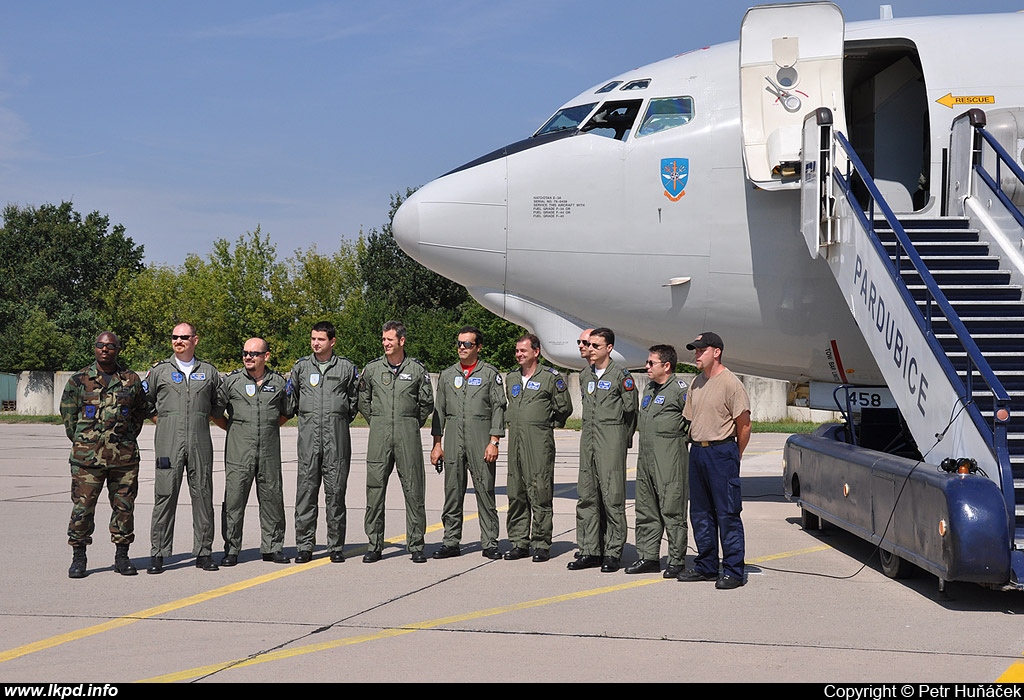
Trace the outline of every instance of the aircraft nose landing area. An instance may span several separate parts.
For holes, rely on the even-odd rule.
[[[800,529],[798,508],[782,497],[781,458],[784,435],[753,435],[742,469],[749,584],[735,591],[717,591],[712,583],[679,583],[656,574],[634,575],[565,570],[574,549],[578,433],[557,430],[555,541],[550,562],[490,561],[480,556],[474,498],[468,497],[462,556],[415,566],[404,551],[404,507],[397,478],[389,484],[387,546],[380,563],[362,564],[366,429],[353,429],[354,454],[348,492],[348,561],[332,564],[321,547],[310,564],[281,566],[260,561],[257,503],[249,504],[239,566],[210,573],[193,567],[190,500],[182,493],[177,514],[174,552],[163,575],[118,576],[111,568],[114,550],[105,529],[110,507],[101,498],[86,579],[72,581],[65,576],[71,552],[64,534],[69,513],[68,444],[60,425],[0,425],[0,524],[3,528],[4,592],[0,602],[0,682],[123,682],[140,680],[253,682],[350,681],[760,681],[960,681],[1020,680],[1022,644],[1017,616],[1024,611],[1024,596],[950,583],[950,600],[935,600],[936,580],[925,574],[902,582],[884,578],[876,562],[850,579],[872,552],[868,544],[837,529],[811,534]],[[148,563],[152,488],[152,425],[140,437],[143,466],[132,555],[135,565]],[[291,519],[295,493],[295,428],[283,429],[285,499],[289,517],[285,554],[295,555]],[[440,545],[441,478],[427,473],[428,556]],[[631,527],[635,449],[630,451],[627,500]],[[498,463],[498,506],[504,509],[505,457]],[[223,494],[223,468],[217,456],[214,495]],[[630,533],[624,564],[636,558]],[[216,435],[217,455],[222,455],[223,433]],[[815,577],[780,570],[815,572]]]

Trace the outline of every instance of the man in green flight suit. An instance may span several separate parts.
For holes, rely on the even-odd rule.
[[[555,445],[553,427],[563,427],[573,408],[565,379],[557,370],[540,364],[540,341],[536,335],[526,334],[517,341],[514,355],[520,368],[509,373],[506,381],[508,438],[508,471],[506,492],[508,498],[507,529],[512,548],[503,556],[507,560],[517,560],[529,556],[531,541],[533,546],[533,562],[543,562],[549,560],[552,537]]]
[[[73,560],[68,572],[69,579],[84,578],[87,574],[86,547],[92,544],[96,504],[106,482],[112,512],[109,524],[111,539],[116,548],[113,569],[122,575],[130,576],[138,574],[128,555],[129,546],[134,540],[134,506],[137,493],[140,456],[137,439],[147,415],[148,408],[141,380],[137,374],[117,363],[122,344],[114,333],[107,331],[97,335],[94,344],[94,363],[71,376],[62,394],[60,412],[72,448],[69,460],[72,478],[71,497],[73,507],[68,529],[69,544],[73,549]]]
[[[290,418],[284,378],[278,373],[266,367],[269,356],[269,345],[262,338],[250,338],[245,342],[242,355],[244,367],[229,374],[220,386],[220,404],[226,407],[227,417],[215,416],[212,421],[226,431],[225,456],[224,534],[225,550],[220,566],[236,566],[241,548],[245,509],[252,484],[255,479],[261,530],[261,552],[263,561],[288,564],[291,560],[283,554],[285,519],[282,484],[280,427]]]
[[[187,476],[192,505],[195,567],[214,572],[219,569],[211,556],[214,533],[214,512],[212,498],[213,447],[210,432],[210,417],[224,415],[224,406],[219,403],[220,375],[214,366],[195,357],[195,349],[199,339],[193,324],[181,323],[174,327],[171,338],[174,355],[154,365],[143,383],[149,404],[150,417],[156,424],[155,447],[155,498],[152,516],[151,539],[151,563],[146,573],[159,574],[164,571],[164,558],[172,554],[175,513],[183,475]]]
[[[359,381],[358,409],[370,425],[367,452],[366,501],[365,528],[369,546],[362,562],[369,563],[380,561],[384,542],[386,488],[388,479],[396,464],[405,497],[407,548],[414,563],[425,563],[424,538],[426,528],[424,463],[420,431],[433,410],[433,393],[428,372],[422,363],[405,354],[406,330],[404,324],[398,321],[389,321],[382,327],[382,344],[385,355],[367,364]]]
[[[333,353],[336,342],[336,329],[330,322],[320,321],[312,327],[310,338],[312,355],[299,359],[289,375],[288,391],[293,413],[299,416],[297,449],[298,463],[295,516],[296,563],[310,562],[316,541],[319,492],[322,481],[324,490],[327,531],[326,545],[332,563],[343,563],[347,529],[346,493],[352,452],[350,424],[357,411],[359,374],[354,362]]]
[[[578,545],[581,555],[566,566],[571,570],[581,570],[600,566],[603,573],[618,571],[627,531],[625,499],[626,452],[636,425],[637,394],[632,376],[629,371],[611,359],[615,336],[609,328],[597,328],[590,333],[591,368],[582,372],[580,376],[583,404],[583,427],[580,442],[580,465],[578,479],[577,523],[583,535]]]
[[[467,472],[472,475],[480,522],[482,555],[495,561],[503,556],[498,548],[499,524],[495,499],[495,476],[500,438],[504,436],[504,413],[506,401],[501,374],[495,367],[478,358],[483,345],[483,334],[474,326],[463,326],[457,336],[458,361],[439,375],[432,426],[433,446],[430,459],[434,464],[447,458],[444,474],[445,495],[442,516],[444,534],[442,546],[432,556],[437,559],[459,556],[464,516],[463,507],[467,484]]]
[[[686,382],[677,378],[674,372],[678,359],[676,349],[670,345],[653,345],[646,363],[649,383],[642,396],[638,413],[639,454],[636,478],[635,519],[635,535],[638,560],[624,568],[627,574],[654,573],[660,571],[660,546],[663,533],[668,533],[668,565],[663,578],[675,578],[684,570],[688,536],[687,517],[689,457],[686,443],[689,423],[682,415],[686,399]]]

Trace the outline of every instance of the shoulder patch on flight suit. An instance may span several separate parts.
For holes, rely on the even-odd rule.
[[[567,387],[563,379],[560,378],[556,380],[556,388],[557,388],[559,392],[564,391],[568,388]]]
[[[632,391],[634,388],[634,381],[631,376],[627,376],[623,381],[623,388],[627,391]]]
[[[503,383],[502,375],[500,373],[496,373],[496,377],[495,380],[497,385],[502,385]]]
[[[144,392],[148,392],[149,387],[148,378],[142,381],[142,388]]]

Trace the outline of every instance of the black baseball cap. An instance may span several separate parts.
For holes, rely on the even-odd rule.
[[[686,349],[690,350],[701,349],[708,347],[714,347],[724,351],[724,345],[720,336],[713,332],[704,332],[699,335],[690,343],[686,345]]]

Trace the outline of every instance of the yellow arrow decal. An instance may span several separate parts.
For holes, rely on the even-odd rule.
[[[950,92],[935,101],[951,109],[956,105],[960,105],[995,104],[995,97],[991,95],[984,96],[980,95],[972,96],[954,96]]]

